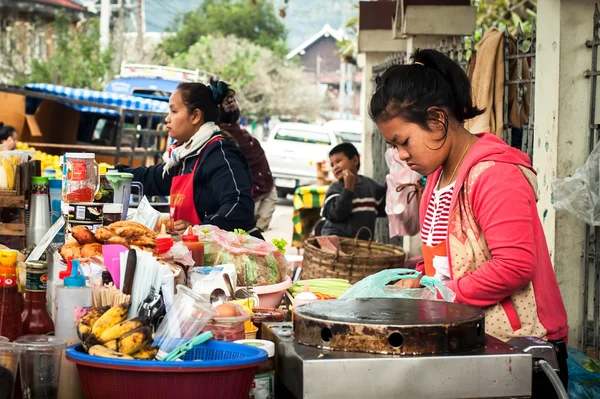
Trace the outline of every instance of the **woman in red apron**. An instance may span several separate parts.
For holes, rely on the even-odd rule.
[[[189,225],[206,224],[215,225],[226,230],[243,229],[256,236],[260,236],[256,229],[254,214],[254,202],[252,198],[252,180],[250,170],[244,156],[235,143],[225,137],[216,123],[218,116],[218,107],[230,91],[226,83],[216,82],[209,85],[197,83],[182,83],[172,95],[169,102],[170,111],[165,121],[169,136],[175,140],[168,162],[150,167],[131,168],[116,166],[119,171],[133,173],[135,180],[143,183],[145,196],[170,195],[170,210],[176,232],[183,232]]]
[[[486,133],[471,134],[463,125],[467,120],[474,120],[473,125],[484,126],[492,115],[486,114],[473,103],[469,78],[457,63],[436,50],[418,50],[412,56],[413,64],[391,66],[377,81],[377,87],[370,104],[370,114],[388,144],[398,151],[398,157],[413,170],[428,177],[420,208],[421,234],[424,262],[417,266],[418,270],[443,282],[456,293],[456,302],[480,307],[486,311],[485,333],[505,341],[513,337],[532,336],[548,340],[556,347],[560,368],[560,376],[566,388],[568,379],[565,342],[568,331],[566,312],[557,283],[536,204],[537,185],[534,171],[527,155],[509,146],[496,136]],[[557,397],[543,373],[535,373],[533,380],[534,397],[545,398]],[[400,281],[398,285],[419,287],[419,279]]]

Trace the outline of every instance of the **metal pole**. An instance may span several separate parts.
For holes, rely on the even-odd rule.
[[[144,17],[143,13],[144,9],[143,4],[143,0],[136,0],[136,6],[137,10],[136,19],[137,30],[136,45],[137,51],[139,52],[140,58],[143,58],[144,50],[143,51],[144,37]]]
[[[120,3],[118,19],[118,28],[119,36],[118,34],[119,39],[117,42],[118,47],[116,55],[116,65],[119,71],[123,60],[124,46],[124,40],[121,40],[125,33],[125,0],[120,0]]]
[[[110,25],[111,9],[111,5],[110,0],[101,0],[100,21],[100,40],[101,50],[104,51],[108,49],[110,42]]]

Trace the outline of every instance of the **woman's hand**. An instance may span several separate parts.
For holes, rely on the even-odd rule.
[[[404,279],[399,280],[393,285],[395,286],[399,286],[409,288],[420,288],[424,287],[420,284],[420,281],[422,277],[422,275],[421,275],[416,278]]]
[[[184,234],[186,230],[192,224],[184,220],[179,220],[174,222],[174,231],[180,234]]]

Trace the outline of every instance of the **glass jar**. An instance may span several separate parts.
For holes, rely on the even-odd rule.
[[[66,153],[63,157],[63,172],[62,197],[64,202],[92,202],[96,194],[99,190],[100,182],[98,165],[95,161],[95,154],[91,153]]]
[[[258,368],[249,394],[249,398],[256,399],[273,399],[275,395],[275,364],[274,359],[275,351],[275,347],[274,343],[266,340],[239,340],[234,342],[237,343],[257,347],[267,351],[268,359],[261,363]]]

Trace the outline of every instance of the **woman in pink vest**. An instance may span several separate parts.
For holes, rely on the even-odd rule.
[[[566,361],[567,316],[553,269],[544,233],[536,205],[536,176],[527,155],[509,146],[497,137],[488,133],[470,132],[463,127],[464,122],[483,113],[473,103],[469,78],[457,63],[436,50],[417,50],[412,56],[413,64],[392,66],[377,81],[377,86],[370,105],[370,113],[387,143],[398,151],[398,157],[413,170],[428,177],[420,208],[421,235],[424,260],[416,269],[440,280],[456,293],[456,302],[483,308],[486,314],[486,333],[502,340],[523,336],[535,336],[552,342],[557,350],[563,384],[567,387],[568,375]],[[553,398],[554,391],[544,375],[535,373],[534,378],[534,397]],[[419,286],[419,279],[401,281],[402,285]]]

